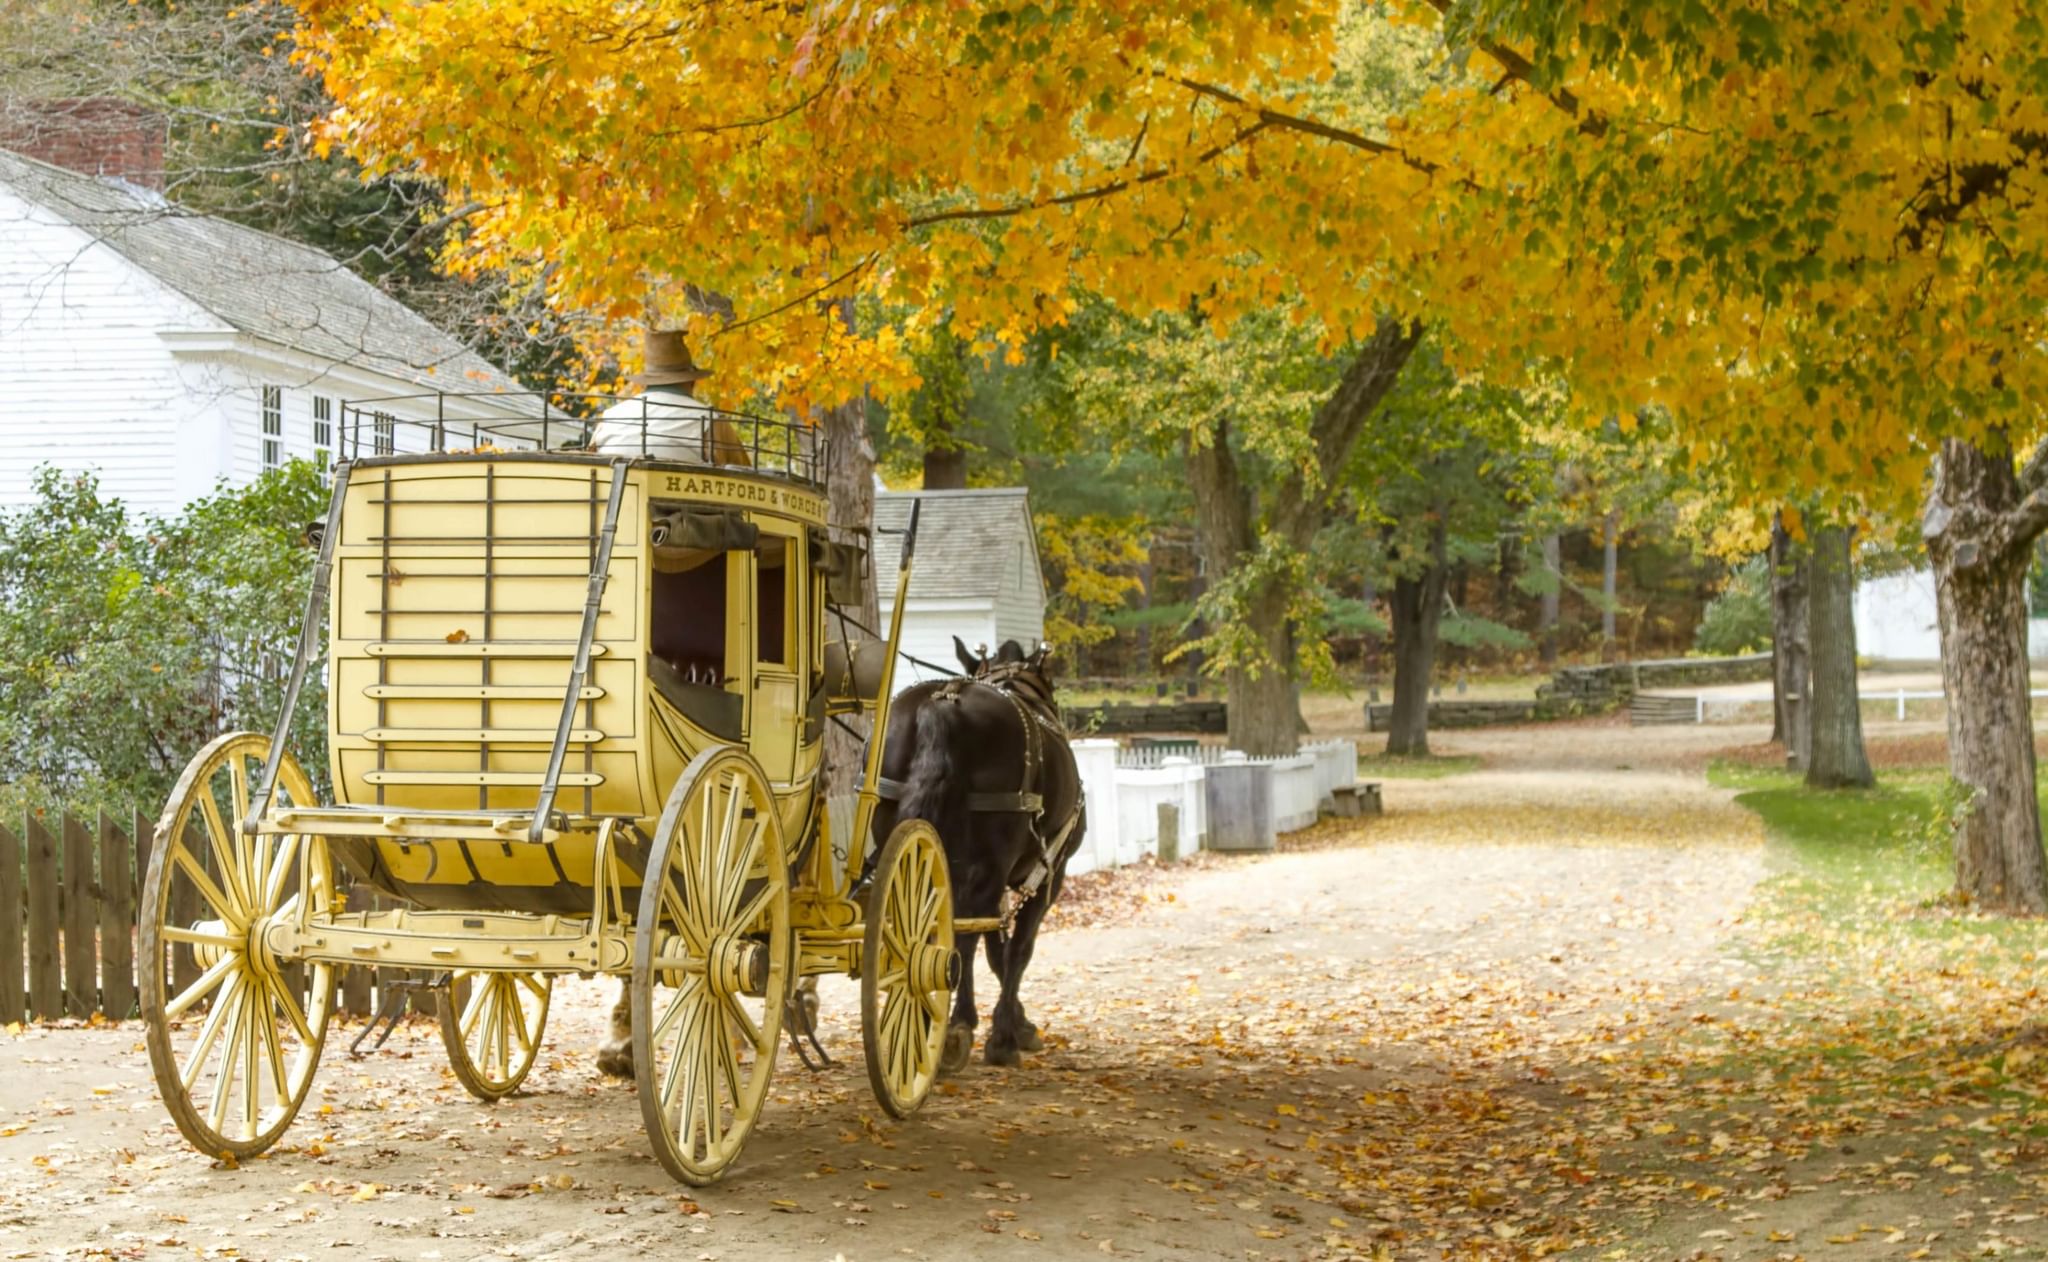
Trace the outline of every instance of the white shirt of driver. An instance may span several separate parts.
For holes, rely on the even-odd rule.
[[[707,441],[713,417],[712,409],[676,385],[657,385],[646,390],[642,395],[619,400],[600,413],[591,435],[591,444],[599,453],[611,455],[644,455],[652,458],[703,463],[707,461]]]

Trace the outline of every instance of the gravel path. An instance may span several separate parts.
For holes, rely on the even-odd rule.
[[[648,1158],[630,1090],[597,1078],[591,1062],[610,990],[597,983],[565,983],[543,1061],[524,1095],[492,1108],[472,1105],[450,1078],[430,1027],[403,1028],[385,1053],[351,1063],[337,1027],[309,1109],[277,1152],[227,1171],[184,1149],[153,1094],[138,1028],[34,1029],[0,1038],[0,1228],[6,1256],[243,1257],[614,1257],[643,1250],[681,1259],[1166,1257],[1251,1259],[1347,1255],[1364,1240],[1404,1256],[1515,1237],[1525,1219],[1485,1191],[1521,1158],[1463,1149],[1482,1133],[1454,1123],[1465,1107],[1494,1110],[1510,1128],[1553,1124],[1544,1085],[1585,1059],[1588,1030],[1651,1027],[1744,977],[1720,945],[1762,868],[1755,820],[1691,772],[1617,769],[1615,764],[1683,766],[1694,748],[1652,758],[1640,734],[1594,728],[1446,737],[1444,750],[1485,753],[1488,769],[1448,779],[1388,781],[1386,816],[1295,838],[1296,849],[1257,858],[1204,857],[1170,873],[1141,872],[1103,894],[1112,921],[1048,934],[1025,995],[1051,1046],[1015,1072],[973,1067],[908,1123],[889,1123],[866,1095],[852,986],[827,983],[828,1042],[840,1065],[816,1076],[786,1060],[775,1098],[736,1175],[715,1190],[685,1195]]]

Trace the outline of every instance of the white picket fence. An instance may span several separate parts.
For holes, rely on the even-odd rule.
[[[1357,781],[1357,746],[1345,739],[1305,746],[1292,758],[1256,759],[1214,746],[1199,746],[1192,752],[1165,753],[1155,749],[1123,749],[1110,739],[1083,739],[1072,743],[1087,802],[1088,831],[1068,870],[1076,874],[1125,865],[1158,853],[1158,807],[1165,802],[1178,806],[1181,832],[1178,849],[1184,855],[1206,846],[1210,831],[1210,767],[1228,764],[1263,769],[1257,777],[1218,777],[1219,782],[1240,783],[1263,777],[1271,787],[1262,797],[1267,816],[1254,824],[1267,836],[1306,827],[1331,805],[1334,789]]]

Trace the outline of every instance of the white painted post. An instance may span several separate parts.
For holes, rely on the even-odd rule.
[[[1119,819],[1116,767],[1118,746],[1114,739],[1075,740],[1072,745],[1088,808],[1087,834],[1083,850],[1069,866],[1069,871],[1077,873],[1116,866],[1118,853]]]
[[[1703,694],[1697,694],[1695,698],[1695,723],[1703,725],[1705,721],[1705,698]]]
[[[1907,716],[1907,701],[1905,689],[1899,688],[1897,698],[1897,720],[1903,722]]]

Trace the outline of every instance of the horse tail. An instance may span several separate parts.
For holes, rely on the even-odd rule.
[[[952,846],[965,840],[968,826],[966,770],[956,762],[955,751],[961,716],[959,702],[952,697],[935,697],[918,709],[915,718],[913,754],[898,814],[898,820],[925,819],[938,831],[943,845]]]

